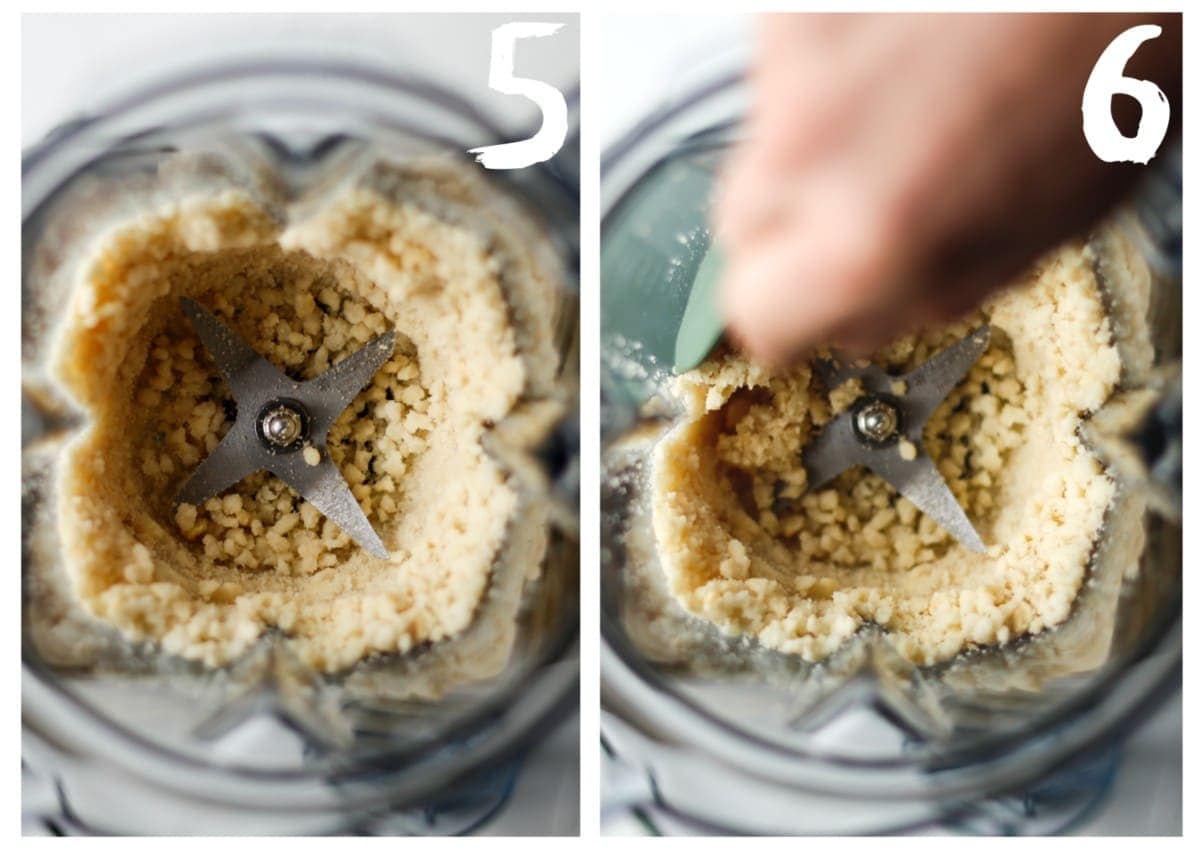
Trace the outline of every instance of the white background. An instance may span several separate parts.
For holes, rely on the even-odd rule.
[[[598,133],[601,145],[608,146],[665,100],[670,93],[683,90],[689,80],[705,78],[716,68],[744,56],[751,28],[749,17],[744,15],[655,15],[639,16],[611,15],[588,24],[598,29],[602,51],[602,72],[591,75],[598,97],[588,102],[588,128]]]
[[[62,120],[93,110],[111,96],[172,72],[215,61],[267,57],[280,54],[328,58],[352,58],[419,71],[464,94],[511,132],[537,127],[541,119],[530,100],[492,92],[487,85],[491,29],[513,20],[566,21],[566,27],[551,37],[522,40],[516,49],[515,72],[554,85],[567,96],[579,79],[579,18],[568,15],[307,14],[285,15],[27,15],[22,17],[22,144],[29,146]]]

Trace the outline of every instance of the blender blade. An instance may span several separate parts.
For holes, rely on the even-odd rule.
[[[923,447],[923,431],[930,416],[986,349],[990,336],[990,326],[984,325],[908,374],[895,378],[874,364],[848,364],[835,360],[823,360],[813,366],[830,391],[847,380],[859,378],[866,394],[825,426],[803,456],[811,492],[851,467],[864,466],[877,474],[969,549],[982,554],[986,547]]]
[[[376,558],[387,558],[388,553],[326,449],[328,430],[393,352],[394,333],[385,333],[311,380],[300,382],[291,379],[259,354],[208,310],[190,298],[180,298],[181,305],[234,395],[238,412],[230,429],[214,451],[205,458],[181,488],[176,501],[199,505],[255,471],[266,470],[284,481]]]

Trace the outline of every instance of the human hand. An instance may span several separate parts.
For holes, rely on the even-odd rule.
[[[715,215],[716,233],[729,262],[720,295],[731,335],[754,357],[780,365],[822,341],[866,352],[908,329],[971,310],[996,287],[1012,279],[1043,251],[1092,225],[1122,197],[1143,166],[1100,162],[1090,150],[1082,132],[1081,98],[1096,59],[1117,34],[1136,24],[1159,23],[1164,33],[1141,46],[1127,66],[1126,75],[1155,81],[1175,108],[1171,124],[1177,128],[1181,63],[1181,16],[1067,14],[967,15],[776,15],[763,18],[746,142],[735,151],[722,177]],[[1132,99],[1113,98],[1117,125],[1131,136],[1139,113]]]

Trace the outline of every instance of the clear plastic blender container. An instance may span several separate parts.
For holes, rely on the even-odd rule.
[[[511,140],[471,100],[420,75],[354,64],[279,60],[224,66],[159,81],[59,128],[24,156],[22,320],[23,670],[24,757],[31,769],[54,777],[63,801],[93,832],[310,833],[336,830],[486,782],[498,764],[511,763],[575,706],[578,674],[577,176],[575,136],[555,160],[517,172],[487,172],[472,163],[467,149]],[[405,655],[370,658],[339,674],[317,674],[290,656],[281,639],[269,635],[230,668],[212,669],[133,644],[99,623],[87,636],[101,646],[82,663],[48,653],[38,635],[64,600],[52,577],[61,567],[53,493],[64,446],[86,423],[48,371],[49,348],[69,295],[72,268],[91,239],[107,225],[177,196],[240,188],[273,208],[362,178],[374,169],[429,161],[484,181],[488,198],[474,213],[515,230],[555,285],[544,306],[553,321],[559,365],[550,394],[562,411],[533,450],[514,451],[504,443],[502,421],[489,448],[527,500],[546,506],[548,542],[539,575],[503,610],[484,602],[475,621],[459,638]],[[415,681],[434,679],[444,663],[479,649],[488,616],[510,616],[518,622],[514,647],[498,672],[450,685],[442,697],[429,697]],[[451,826],[412,820],[402,828],[430,832]],[[505,545],[493,566],[493,580],[506,580]]]
[[[708,223],[714,180],[725,152],[739,137],[747,90],[736,73],[678,94],[612,147],[603,168],[601,381],[602,385],[602,664],[606,738],[619,757],[647,771],[658,807],[705,829],[740,832],[882,832],[950,816],[974,800],[1018,788],[1125,736],[1179,684],[1181,647],[1181,530],[1178,523],[1180,319],[1178,269],[1178,160],[1166,155],[1135,205],[1099,227],[1091,236],[1103,288],[1120,264],[1103,261],[1114,256],[1151,280],[1148,322],[1153,350],[1150,362],[1127,359],[1113,406],[1128,396],[1146,397],[1152,412],[1096,436],[1096,449],[1121,483],[1123,509],[1114,511],[1089,565],[1089,578],[1068,621],[1051,632],[930,666],[915,666],[888,648],[868,627],[831,658],[815,664],[760,648],[752,640],[730,638],[671,602],[660,575],[650,521],[649,472],[653,447],[680,414],[663,389],[672,377],[675,342],[694,279],[712,239]],[[1116,462],[1123,446],[1134,462]]]

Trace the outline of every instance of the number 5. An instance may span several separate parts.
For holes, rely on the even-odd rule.
[[[1143,42],[1158,37],[1162,30],[1158,25],[1139,25],[1122,32],[1105,49],[1096,63],[1085,87],[1082,103],[1084,135],[1094,154],[1103,162],[1133,162],[1145,164],[1155,156],[1166,134],[1170,115],[1170,108],[1163,91],[1152,82],[1123,76],[1126,63]],[[1131,138],[1123,135],[1112,119],[1111,99],[1114,94],[1124,94],[1137,99],[1142,111],[1136,135]]]
[[[467,152],[478,154],[475,159],[488,169],[519,169],[547,160],[556,154],[563,145],[567,132],[567,105],[562,93],[549,84],[535,80],[513,76],[515,42],[519,39],[529,37],[545,37],[558,32],[564,25],[560,23],[515,22],[500,26],[492,32],[492,48],[489,75],[489,87],[501,93],[524,96],[533,101],[541,110],[542,124],[538,132],[530,138],[517,142],[474,148]]]

